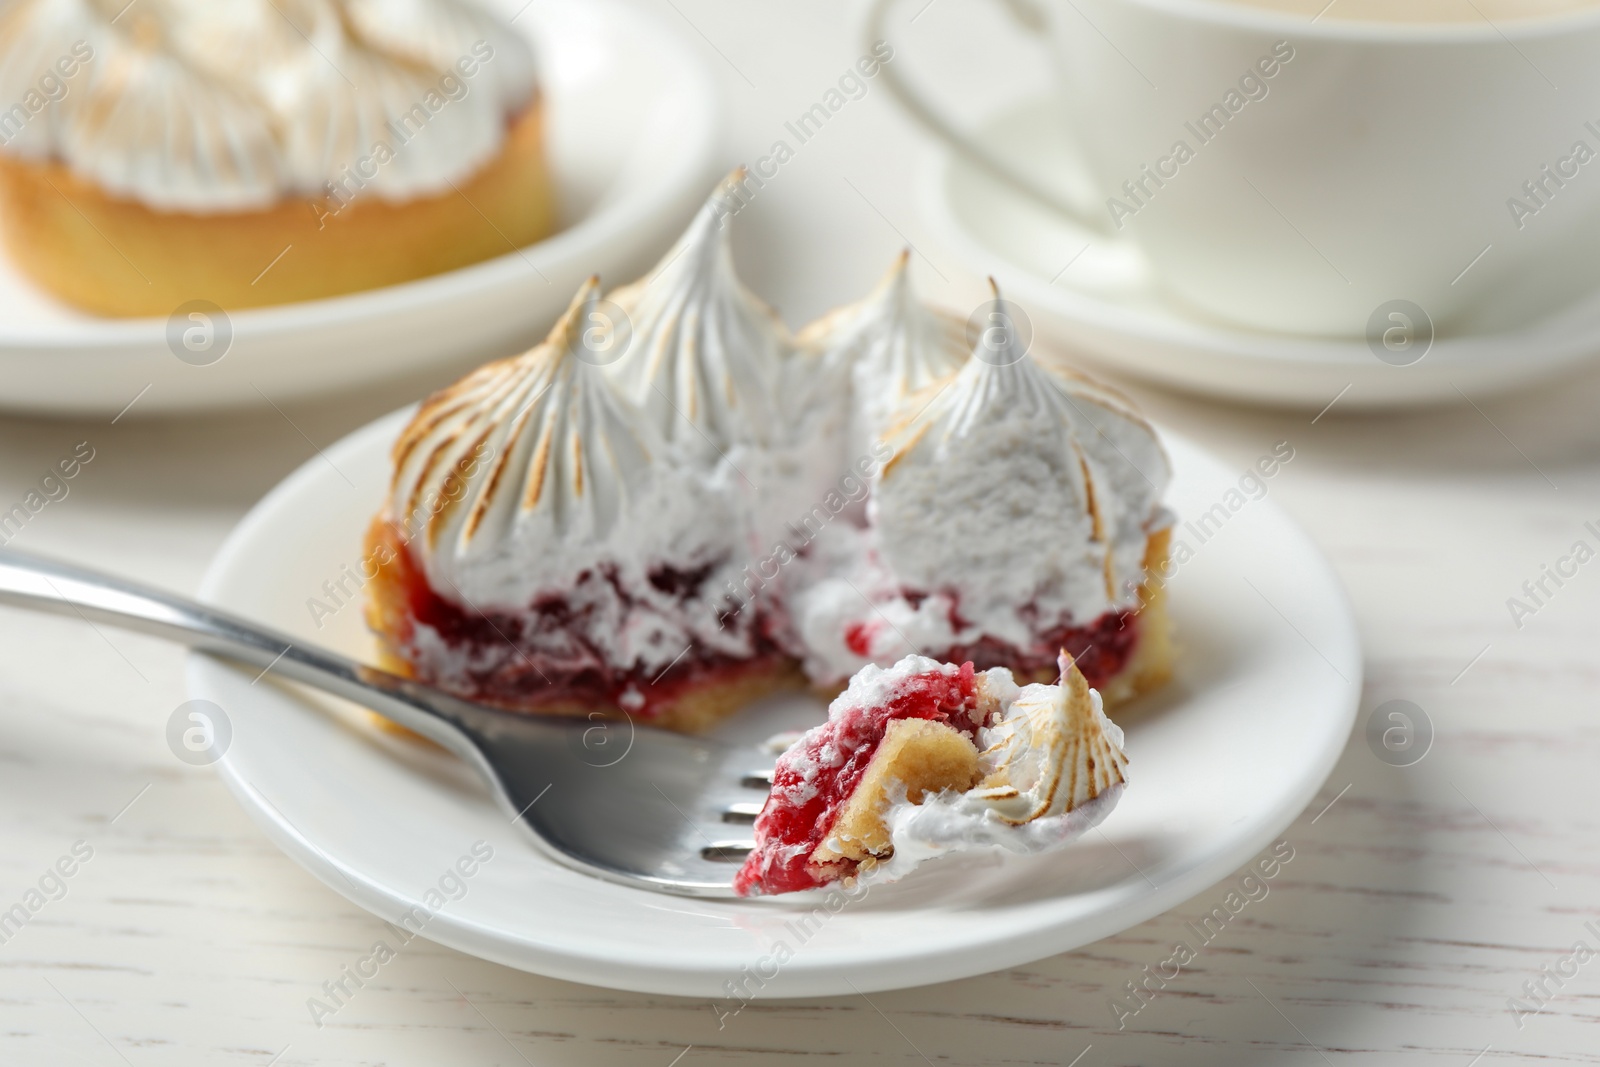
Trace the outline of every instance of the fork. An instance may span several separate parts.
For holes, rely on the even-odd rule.
[[[427,685],[358,662],[219,609],[112,576],[7,549],[0,549],[0,604],[104,623],[181,643],[199,651],[259,668],[358,704],[443,746],[475,768],[508,816],[528,831],[539,850],[566,866],[612,882],[693,897],[733,897],[732,874],[753,846],[747,827],[754,821],[772,781],[773,755],[758,745],[737,746],[700,738],[610,720],[549,717],[507,711],[463,700]],[[610,746],[625,731],[627,747],[616,757]]]

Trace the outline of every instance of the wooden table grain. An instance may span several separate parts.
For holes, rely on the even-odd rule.
[[[251,825],[211,772],[175,761],[163,733],[183,694],[180,653],[166,645],[75,621],[0,611],[0,1063],[22,1065],[570,1064],[657,1067],[727,1064],[1375,1065],[1600,1062],[1600,659],[1600,562],[1586,562],[1532,603],[1525,590],[1600,524],[1600,370],[1524,395],[1484,395],[1434,411],[1366,416],[1270,411],[1202,402],[1126,382],[1153,417],[1241,466],[1284,439],[1297,455],[1270,489],[1331,557],[1355,605],[1368,669],[1360,724],[1323,791],[1282,836],[1294,857],[1257,899],[1202,944],[1193,925],[1222,903],[1237,875],[1156,919],[1078,951],[962,982],[863,996],[754,1004],[727,1018],[705,1000],[621,993],[515,972],[417,939],[320,1028],[305,1002],[384,931],[381,924],[287,860]],[[0,418],[0,504],[21,500],[59,460],[92,449],[63,499],[49,501],[11,543],[191,592],[224,535],[254,501],[315,450],[430,385],[413,381],[271,410],[162,421]],[[790,159],[738,219],[737,252],[747,278],[795,323],[864,291],[905,243],[916,246],[918,283],[934,298],[969,307],[983,299],[980,281],[924,230],[909,193],[921,142],[874,85]],[[726,162],[752,161],[856,59],[853,5],[664,0],[647,4],[701,50],[722,85],[729,115]],[[1037,62],[982,4],[935,0],[918,19],[904,63],[971,114],[1044,79]],[[1371,711],[1392,699],[1414,702],[1433,725],[1432,749],[1408,768],[1380,761],[1362,730]],[[18,902],[31,917],[21,926],[3,917]],[[1172,976],[1176,943],[1194,953]]]

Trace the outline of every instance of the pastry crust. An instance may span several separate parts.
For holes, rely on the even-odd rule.
[[[893,852],[889,828],[884,816],[901,791],[912,804],[920,804],[926,793],[953,790],[963,792],[977,784],[979,777],[979,753],[975,745],[961,732],[944,723],[919,719],[900,719],[889,723],[860,783],[841,809],[826,839],[811,853],[811,863],[823,867],[845,860],[855,863],[872,862]]]
[[[543,150],[541,98],[537,97],[510,123],[501,152],[452,191],[395,204],[368,195],[345,203],[292,197],[260,211],[208,214],[157,211],[134,201],[113,197],[60,162],[20,160],[0,155],[0,230],[13,261],[39,285],[76,307],[107,316],[169,316],[182,304],[201,298],[229,310],[316,299],[409,281],[502,255],[547,236],[555,225],[553,190]]]
[[[635,717],[652,725],[687,733],[700,733],[759,699],[779,691],[804,688],[798,665],[788,661],[762,661],[752,661],[745,669],[696,682],[654,706],[649,718]],[[402,652],[411,626],[408,592],[412,579],[403,542],[391,523],[379,517],[369,527],[364,547],[365,570],[375,570],[366,587],[365,616],[369,627],[379,638],[378,666],[402,677],[416,678],[418,673]],[[616,720],[628,715],[621,707],[577,701],[530,702],[525,706],[507,706],[507,710],[571,717],[586,717],[596,713]]]
[[[1139,639],[1127,665],[1101,692],[1102,700],[1108,711],[1167,684],[1172,679],[1177,649],[1173,625],[1168,608],[1165,576],[1168,566],[1171,529],[1164,529],[1151,536],[1145,560],[1146,581],[1140,586]]]

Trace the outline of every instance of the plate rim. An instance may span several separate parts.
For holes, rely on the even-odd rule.
[[[1163,913],[1221,880],[1276,838],[1301,815],[1339,761],[1360,706],[1363,659],[1353,608],[1332,564],[1295,520],[1271,499],[1257,503],[1273,508],[1298,534],[1331,599],[1327,606],[1341,645],[1331,651],[1349,678],[1342,700],[1343,713],[1324,720],[1328,738],[1298,775],[1292,795],[1200,864],[1147,893],[1076,919],[1034,922],[954,949],[945,942],[848,964],[830,960],[808,963],[803,952],[784,967],[779,988],[761,999],[776,1000],[848,994],[906,988],[959,979],[1019,965],[1076,948],[1127,929]],[[653,957],[543,943],[526,935],[513,935],[444,910],[435,915],[421,935],[437,943],[513,968],[580,983],[649,994],[721,997],[720,983],[732,975],[726,959],[678,957],[668,966]],[[301,465],[264,495],[230,532],[207,568],[197,596],[203,602],[228,607],[219,590],[237,568],[251,566],[245,551],[252,539],[275,528],[278,514],[311,484],[330,477],[323,465],[385,441],[412,409],[410,405],[359,427]],[[380,918],[391,920],[418,902],[343,865],[299,831],[223,758],[215,767],[235,799],[278,849],[337,893]],[[189,653],[183,672],[189,699],[215,697],[218,673],[241,677],[241,671],[199,653]],[[1157,427],[1163,438],[1215,465],[1222,462],[1187,437]]]

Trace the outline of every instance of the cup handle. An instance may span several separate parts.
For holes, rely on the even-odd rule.
[[[974,138],[944,117],[943,113],[907,82],[891,64],[880,66],[879,77],[891,94],[911,117],[945,142],[968,161],[1043,206],[1099,234],[1113,236],[1113,229],[1107,220],[1068,202],[1027,173],[1000,159]],[[1033,0],[1001,0],[1020,26],[1034,36],[1042,35],[1046,27],[1046,17]],[[865,46],[869,52],[877,41],[887,40],[885,29],[888,13],[901,0],[873,0],[865,22]]]

